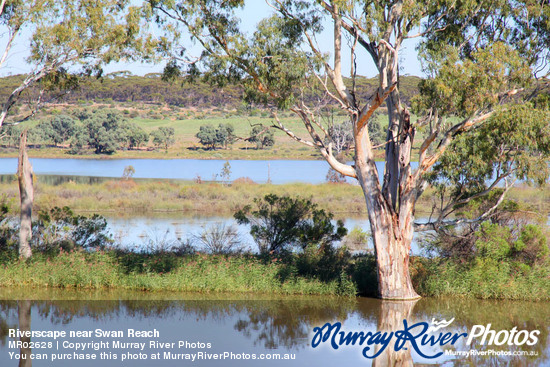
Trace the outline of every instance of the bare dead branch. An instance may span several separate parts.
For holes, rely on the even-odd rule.
[[[443,227],[455,226],[463,224],[473,224],[481,222],[489,218],[492,214],[498,207],[503,201],[511,187],[513,187],[515,180],[509,183],[505,180],[506,181],[505,188],[494,205],[486,210],[485,212],[476,218],[472,219],[466,219],[464,218],[452,220],[439,220],[434,222],[422,223],[414,223],[415,231],[422,231],[437,230]]]
[[[297,137],[293,132],[285,127],[280,120],[276,112],[272,113],[278,125],[273,126],[285,132],[289,136],[295,140],[305,145],[317,148],[323,157],[334,170],[348,177],[357,178],[357,175],[354,167],[340,162],[334,157],[332,149],[332,143],[330,143],[326,146],[320,137],[314,130],[307,116],[307,113],[298,109],[293,109],[293,112],[297,113],[301,118],[311,136],[315,140],[313,142]]]
[[[306,113],[310,116],[311,122],[312,120],[314,124],[319,127],[320,130],[324,133],[325,137],[329,137],[330,135],[328,131],[326,129],[315,116],[313,112],[304,104],[302,102],[302,107]]]
[[[4,6],[5,6],[6,0],[2,0],[0,4],[0,16],[3,12]]]
[[[2,67],[2,66],[7,58],[7,57],[12,46],[15,38],[19,32],[19,28],[17,28],[11,32],[10,36],[7,42],[3,53],[1,58],[0,59],[0,67]],[[0,15],[2,9],[0,7]]]
[[[404,38],[406,39],[410,39],[419,37],[423,37],[428,34],[433,33],[444,31],[448,26],[449,25],[445,25],[445,26],[440,28],[434,29],[435,25],[439,23],[439,22],[443,17],[448,15],[448,11],[447,11],[443,13],[442,13],[425,31],[417,33],[417,34],[409,36],[405,36]],[[454,7],[454,3],[448,7],[450,8]]]
[[[357,174],[354,167],[340,162],[334,157],[332,149],[332,143],[329,143],[326,150],[320,149],[321,153],[325,159],[334,170],[343,175],[353,178],[357,178]]]
[[[315,77],[316,77],[323,87],[323,88],[327,94],[328,95],[333,99],[339,103],[341,108],[344,110],[350,111],[350,108],[337,96],[332,93],[329,89],[326,83],[326,81],[323,81],[320,76],[317,73],[313,73]],[[325,78],[329,77],[325,75]]]
[[[295,140],[307,146],[312,147],[316,147],[316,145],[312,142],[301,138],[297,136],[290,130],[285,127],[280,120],[277,114],[274,111],[273,115],[276,121],[277,121],[277,125],[273,125],[273,127],[283,131],[290,137]]]
[[[55,70],[56,66],[52,64],[52,66],[45,67],[35,73],[28,75],[22,83],[12,92],[4,103],[1,110],[0,115],[0,128],[8,116],[10,108],[16,103],[20,96],[23,91],[39,80],[50,72],[50,71]]]
[[[243,137],[235,136],[235,139],[238,140],[249,142],[257,137],[258,137],[269,131],[270,127],[268,126],[265,127],[261,124],[250,124],[251,127],[257,126],[261,126],[264,127],[263,130],[262,130],[256,134],[252,135],[248,137]]]

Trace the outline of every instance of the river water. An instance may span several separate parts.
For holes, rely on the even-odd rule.
[[[18,358],[37,358],[37,354],[46,359],[33,361],[34,366],[115,366],[338,366],[424,366],[429,365],[464,366],[548,366],[550,350],[549,337],[550,314],[547,303],[512,302],[453,299],[422,299],[416,302],[391,302],[365,298],[349,299],[310,297],[293,297],[277,298],[268,296],[179,294],[132,292],[82,292],[42,290],[30,292],[11,289],[0,289],[0,366],[26,366]],[[328,323],[341,322],[343,331],[403,331],[405,319],[409,326],[422,321],[433,325],[432,321],[453,320],[450,325],[434,333],[471,334],[477,324],[508,335],[514,329],[528,333],[538,330],[536,344],[490,346],[481,344],[481,337],[476,337],[469,346],[466,337],[460,337],[454,345],[420,345],[418,349],[406,344],[406,349],[395,352],[395,334],[385,350],[372,344],[366,355],[382,352],[374,360],[365,358],[362,353],[367,344],[342,346],[335,350],[326,342],[312,349],[313,329]],[[18,338],[8,336],[11,329],[42,331],[66,331],[66,336],[57,338],[35,337],[30,341],[52,343],[44,348],[21,349],[10,343]],[[69,360],[51,361],[53,355],[60,358],[74,357],[77,341],[84,348],[76,353],[95,355],[98,360]],[[484,351],[490,355],[453,356],[444,354],[445,349],[452,351]],[[200,351],[203,357],[195,362],[169,359],[174,355],[193,354],[198,358]],[[122,337],[99,337],[94,333],[98,328],[103,332],[122,331]],[[116,342],[145,343],[144,348],[118,348]],[[151,332],[151,337],[128,337],[128,329]],[[251,358],[275,358],[273,354],[289,359],[260,361]],[[532,354],[532,356],[498,356],[499,353]],[[218,355],[223,360],[208,360],[205,354]],[[170,343],[161,348],[153,342]],[[160,358],[152,361],[158,352]],[[122,357],[133,358],[123,362]]]
[[[195,238],[205,231],[218,226],[232,227],[237,231],[240,241],[245,248],[255,252],[257,248],[252,237],[248,226],[237,224],[233,217],[203,216],[199,215],[185,216],[180,214],[160,213],[149,214],[145,216],[115,216],[110,213],[105,214],[108,224],[108,231],[112,236],[116,243],[124,248],[130,248],[137,251],[153,251],[176,244],[180,241]],[[351,218],[335,218],[342,219],[349,232],[356,228],[369,233],[370,229],[368,219],[359,217]],[[416,240],[412,242],[411,249],[412,255],[421,255],[421,250]],[[373,249],[370,240],[365,250]]]
[[[54,159],[34,158],[30,160],[36,175],[107,177],[121,177],[125,167],[132,165],[135,170],[134,178],[144,178],[193,180],[200,177],[202,181],[219,180],[225,179],[220,174],[225,163],[229,161],[231,174],[228,180],[232,180],[242,177],[248,177],[259,184],[269,181],[274,184],[282,184],[296,182],[300,182],[316,184],[326,182],[326,177],[329,167],[325,161],[283,160],[231,160],[227,161],[223,160],[171,159],[166,160],[162,159]],[[17,170],[17,158],[0,158],[0,174],[15,174]],[[379,174],[383,174],[384,162],[376,162]]]
[[[38,179],[49,184],[57,184],[72,180],[79,182],[92,184],[100,182],[105,178],[121,177],[125,167],[132,165],[135,170],[134,179],[145,179],[193,180],[199,177],[203,180],[223,180],[220,174],[225,163],[229,162],[231,169],[230,181],[240,177],[247,177],[259,183],[271,182],[277,184],[300,182],[316,184],[325,182],[329,166],[325,161],[274,160],[268,161],[233,160],[153,159],[54,159],[32,158],[31,162],[33,166],[33,170]],[[149,213],[145,216],[135,216],[123,218],[107,215],[110,233],[115,237],[116,242],[124,247],[132,247],[138,250],[149,249],[156,244],[164,245],[199,234],[207,228],[221,224],[237,228],[242,242],[248,248],[255,249],[248,227],[238,226],[232,218],[219,217],[159,215]],[[17,169],[17,158],[0,158],[0,176],[11,181]],[[345,218],[346,229],[351,230],[355,227],[368,230],[368,220],[361,218]],[[383,174],[384,162],[376,162],[380,175]],[[420,252],[415,242],[413,246],[413,255]]]

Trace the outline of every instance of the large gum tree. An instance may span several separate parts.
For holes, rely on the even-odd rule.
[[[383,299],[418,299],[409,272],[410,247],[415,229],[438,229],[465,222],[455,218],[449,219],[455,208],[498,188],[501,196],[478,217],[467,221],[483,220],[501,203],[513,177],[524,179],[548,175],[548,165],[540,164],[548,155],[548,113],[535,110],[525,103],[543,88],[544,80],[533,83],[537,71],[545,70],[548,46],[548,2],[532,0],[508,1],[466,1],[444,0],[435,1],[267,0],[273,11],[271,16],[258,22],[255,32],[246,35],[240,28],[243,0],[149,0],[144,9],[146,15],[161,25],[172,43],[168,53],[171,58],[166,70],[168,74],[179,75],[180,67],[188,65],[190,75],[202,70],[206,78],[214,82],[237,80],[245,86],[247,98],[272,106],[275,126],[297,141],[317,149],[335,171],[357,180],[364,193],[376,255],[379,295]],[[421,38],[420,50],[429,78],[422,83],[421,90],[413,105],[420,118],[415,119],[400,97],[400,51],[410,38]],[[320,118],[320,101],[328,100],[345,112],[352,124],[355,156],[352,166],[336,160],[329,128]],[[455,190],[429,223],[415,224],[415,204],[430,183],[458,183],[463,188]],[[371,142],[368,126],[374,114],[382,105],[387,108],[388,125],[385,143],[377,147]],[[360,100],[357,96],[358,75],[373,69],[378,73],[378,88],[368,100]],[[286,108],[292,110],[309,131],[309,138],[298,136],[277,117],[277,110]],[[189,36],[204,50],[198,59],[191,59],[184,48],[183,36]],[[381,180],[375,162],[375,149],[384,149],[385,168]],[[319,35],[328,22],[333,35],[330,45],[318,45]],[[350,53],[351,65],[349,78],[342,75],[343,53]],[[461,152],[465,161],[441,166],[444,156],[450,162],[456,156],[454,150]],[[485,165],[467,165],[470,158]],[[466,154],[465,147],[479,146]],[[413,154],[418,163],[412,167]],[[491,134],[496,129],[501,138]],[[487,136],[495,139],[485,142]]]

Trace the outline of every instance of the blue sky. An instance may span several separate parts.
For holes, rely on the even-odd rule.
[[[18,42],[11,50],[10,55],[6,63],[0,70],[0,76],[26,73],[31,70],[29,65],[25,63],[25,58],[28,54],[26,47],[28,40],[21,37]],[[248,33],[252,33],[256,25],[260,20],[268,16],[273,11],[264,1],[258,0],[247,1],[245,7],[241,13],[243,21],[242,26],[243,30]],[[419,39],[414,39],[405,42],[400,53],[402,72],[403,75],[412,75],[423,76],[415,48]],[[104,67],[105,73],[109,73],[123,70],[127,70],[137,75],[143,75],[154,72],[161,72],[165,63],[153,64],[147,64],[136,62],[131,63],[116,63],[108,65]],[[377,73],[373,63],[366,51],[359,50],[357,60],[357,73],[369,77],[374,77]],[[317,39],[322,50],[330,53],[332,45],[332,29],[328,23],[325,30]],[[350,66],[350,56],[349,52],[343,52],[343,73],[349,76]],[[196,47],[192,47],[187,49],[192,53],[200,54],[200,50]],[[0,33],[4,33],[4,36],[0,37],[0,47],[5,41],[5,34],[0,27]],[[26,37],[31,34],[27,30]]]

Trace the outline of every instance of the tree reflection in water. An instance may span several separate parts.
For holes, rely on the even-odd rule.
[[[19,300],[18,303],[18,309],[19,329],[23,332],[31,330],[31,301],[27,300]],[[30,344],[31,338],[28,336],[23,336],[19,339],[24,343],[20,350],[20,354],[19,367],[32,367],[31,351]]]
[[[403,329],[403,319],[410,320],[412,311],[417,301],[379,301],[379,315],[377,325],[377,330],[382,332],[386,331],[389,332]],[[414,366],[410,346],[407,342],[404,348],[396,352],[393,347],[394,341],[373,361],[373,367],[403,367]],[[376,352],[380,349],[377,347]]]
[[[349,302],[349,300],[323,300],[319,299],[318,302],[289,302],[281,300],[267,303],[259,307],[251,307],[237,323],[234,328],[249,338],[254,339],[254,345],[261,345],[269,349],[275,349],[281,346],[291,349],[303,348],[309,345],[309,334],[312,329],[312,325],[319,325],[329,321],[345,321],[355,306],[355,302]]]

